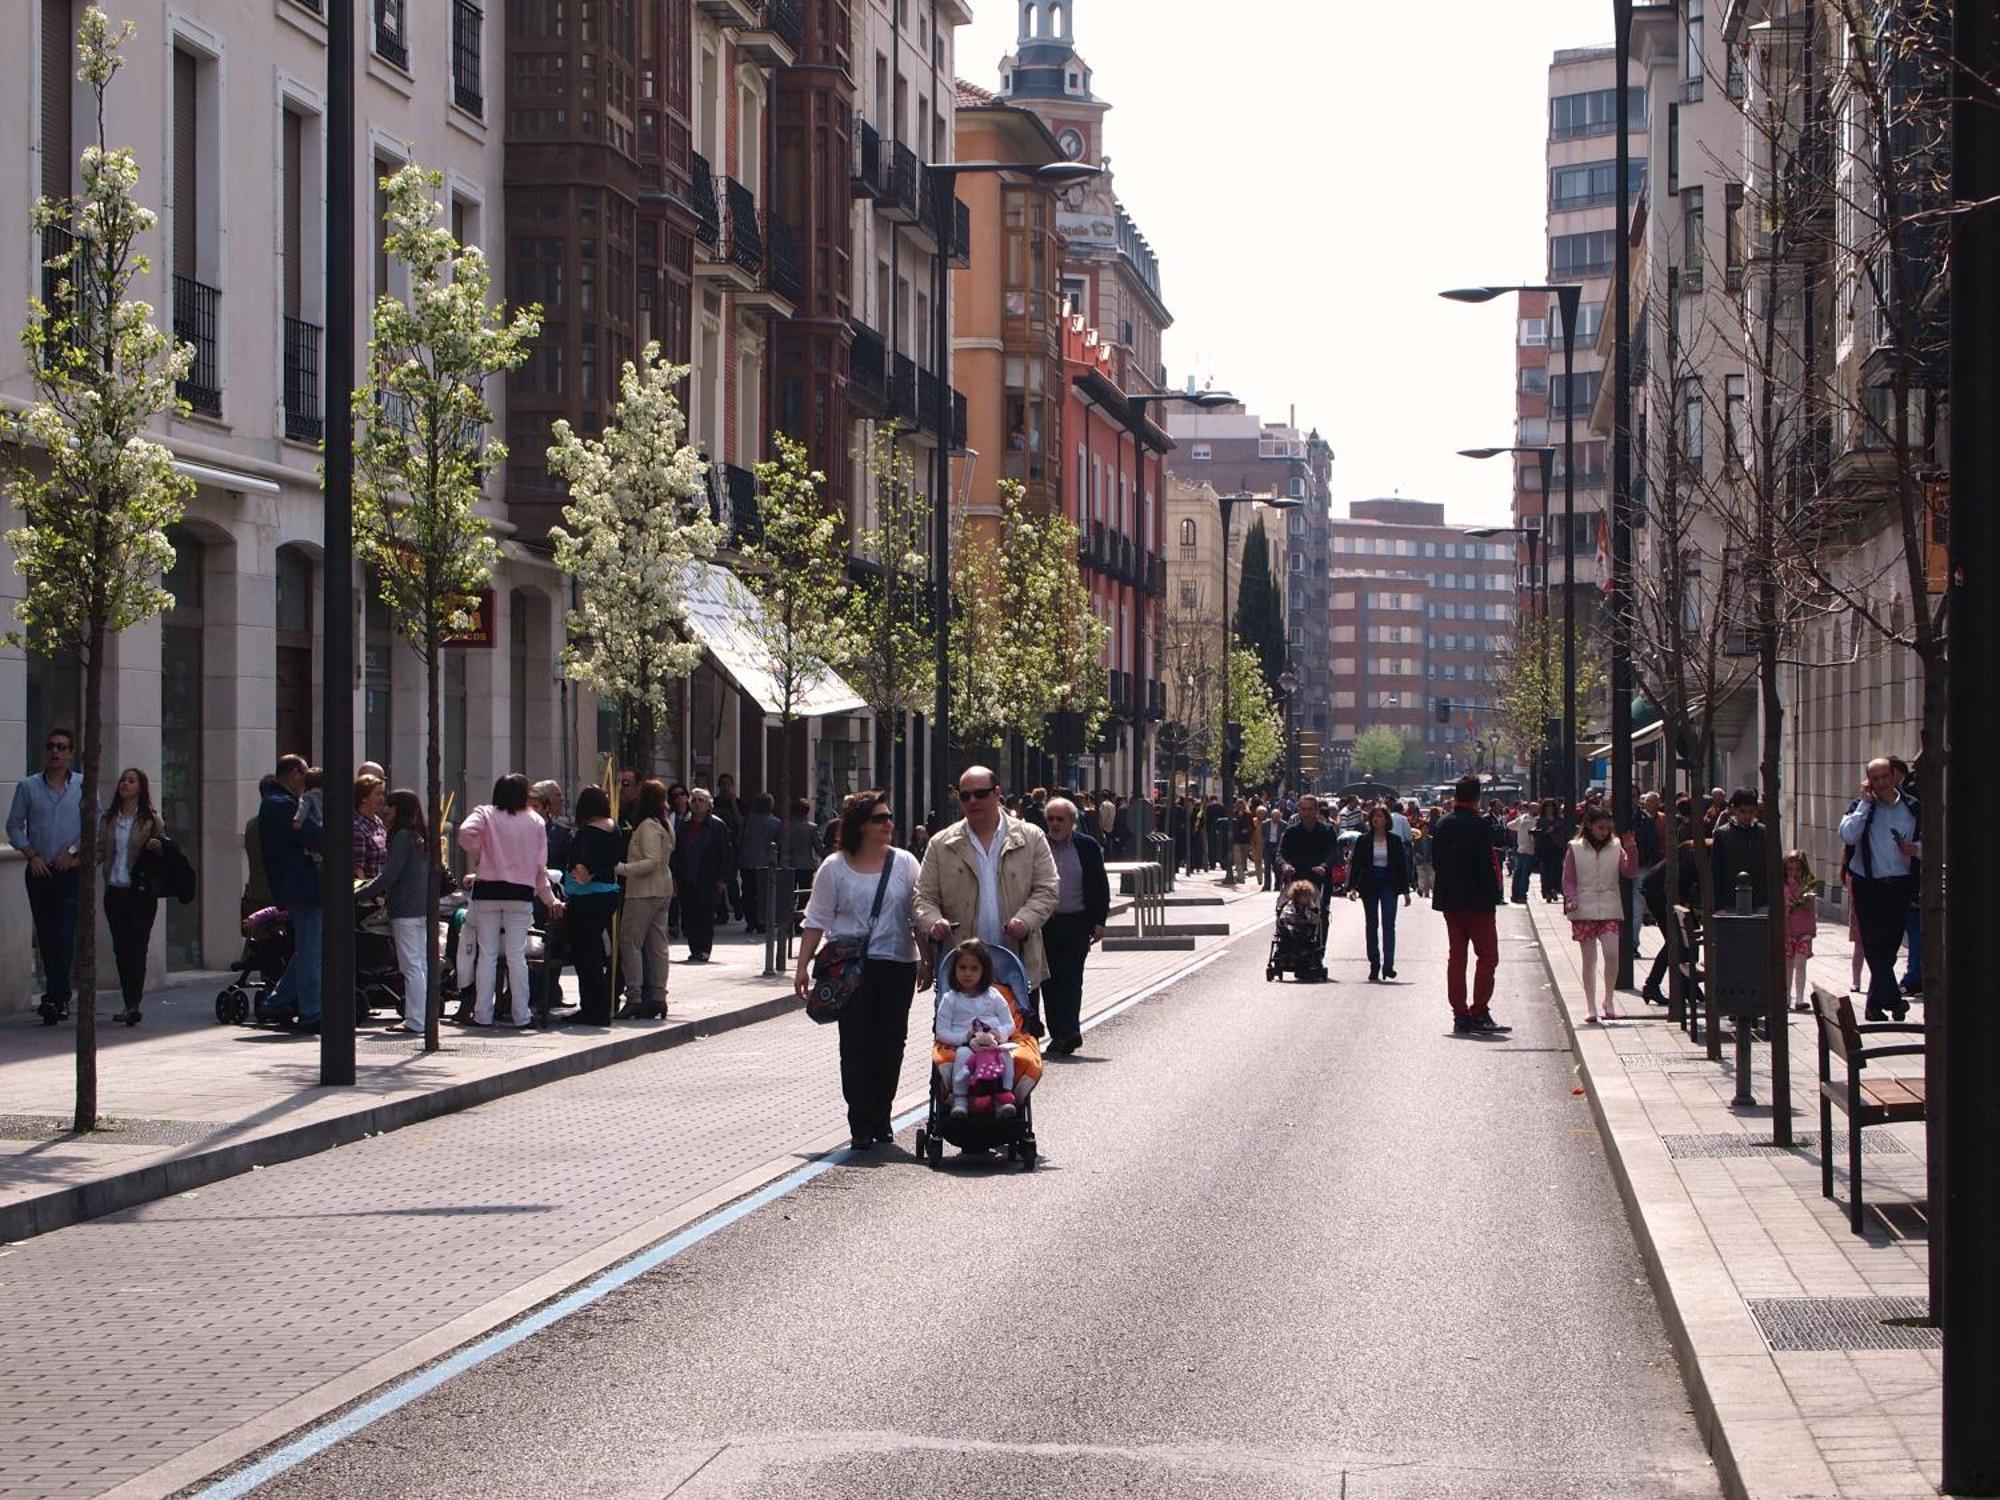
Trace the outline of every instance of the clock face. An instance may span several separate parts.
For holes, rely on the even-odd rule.
[[[1063,130],[1058,138],[1059,144],[1068,159],[1073,161],[1081,159],[1085,150],[1085,141],[1081,132],[1072,127]]]

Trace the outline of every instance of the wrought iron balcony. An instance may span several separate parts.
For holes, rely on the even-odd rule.
[[[949,259],[954,266],[963,269],[971,267],[971,227],[969,205],[954,197],[952,237],[949,249]]]
[[[968,406],[967,397],[954,389],[951,393],[951,431],[949,435],[949,447],[952,452],[962,452],[966,450],[968,431]]]
[[[1100,568],[1104,567],[1107,561],[1106,538],[1105,528],[1101,522],[1092,521],[1089,527],[1089,535],[1090,547],[1089,558],[1092,564]]]
[[[322,330],[316,325],[287,316],[284,320],[284,430],[286,438],[317,443],[323,435],[320,383],[320,355]]]
[[[853,322],[850,357],[850,398],[865,409],[864,415],[877,416],[886,415],[889,407],[889,386],[885,344],[881,334],[864,324]]]
[[[717,518],[726,526],[730,545],[739,548],[759,542],[762,537],[762,521],[756,493],[756,480],[754,471],[735,465],[722,465],[722,496],[725,507],[724,513]]]
[[[919,410],[918,373],[914,361],[908,356],[896,354],[893,359],[890,398],[891,413],[914,427],[917,423]]]
[[[219,416],[221,409],[217,342],[219,290],[188,277],[174,276],[173,333],[176,340],[194,347],[194,359],[186,378],[177,383],[177,392],[195,411]]]
[[[725,179],[726,219],[724,225],[724,254],[730,262],[752,278],[760,278],[764,266],[765,254],[755,195],[737,179]]]
[[[739,56],[761,67],[788,68],[798,60],[804,45],[804,19],[797,0],[765,0],[752,6],[753,20],[738,31],[735,39]]]
[[[885,186],[882,163],[881,138],[873,125],[864,118],[856,121],[857,158],[852,183],[853,197],[872,201],[882,196]]]
[[[795,233],[789,223],[772,210],[766,214],[766,284],[771,291],[795,306],[804,299],[803,278],[797,257]]]
[[[407,70],[409,65],[406,8],[405,0],[375,0],[373,48],[376,54],[400,69]]]
[[[691,191],[692,205],[697,221],[695,236],[703,245],[713,248],[719,243],[720,215],[711,166],[705,157],[697,153],[691,155],[692,176]]]
[[[893,146],[889,172],[888,191],[884,204],[885,210],[890,216],[912,224],[920,222],[923,204],[922,182],[923,174],[917,158],[910,148],[897,141]]]
[[[799,0],[771,0],[765,7],[767,24],[792,51],[795,57],[803,52],[805,40],[805,26],[803,10]]]
[[[483,116],[482,51],[483,11],[473,0],[452,0],[452,45],[454,102],[461,109],[475,116]]]
[[[945,436],[946,406],[944,384],[933,372],[926,370],[920,373],[920,402],[918,419],[920,430],[941,437]]]

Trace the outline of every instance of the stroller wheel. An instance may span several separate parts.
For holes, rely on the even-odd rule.
[[[926,1158],[929,1133],[923,1127],[919,1127],[915,1133],[913,1145],[914,1153],[919,1160]]]
[[[944,1142],[939,1138],[933,1135],[928,1142],[928,1159],[930,1166],[934,1169],[941,1169],[943,1160]]]
[[[232,1021],[239,1025],[249,1023],[251,1008],[250,995],[238,988],[233,993]]]
[[[1023,1142],[1020,1147],[1019,1156],[1024,1171],[1032,1172],[1036,1168],[1038,1161],[1038,1151],[1035,1142],[1031,1139]]]
[[[231,1024],[235,1018],[235,1004],[232,990],[225,989],[216,996],[214,1008],[215,1021],[219,1024]]]
[[[1267,966],[1266,975],[1267,982],[1271,982],[1277,980],[1279,970],[1274,966]]]

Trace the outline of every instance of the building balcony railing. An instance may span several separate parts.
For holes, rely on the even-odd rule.
[[[942,438],[948,435],[945,426],[947,414],[946,389],[941,379],[931,371],[921,371],[919,382],[920,397],[918,423],[922,430]]]
[[[754,0],[696,0],[696,9],[722,26],[744,28],[753,26],[758,18],[758,6]]]
[[[971,226],[969,205],[954,198],[954,210],[952,236],[949,252],[951,263],[958,268],[966,269],[971,267]]]
[[[804,297],[803,278],[796,251],[796,238],[792,227],[773,210],[766,214],[766,283],[771,291],[796,306]]]
[[[719,491],[714,497],[719,509],[714,519],[726,528],[729,545],[739,548],[762,540],[761,513],[757,502],[755,471],[731,464],[725,464],[720,467]]]
[[[320,381],[320,357],[322,330],[316,325],[288,316],[284,319],[283,361],[284,436],[298,441],[317,442],[323,435]]]
[[[893,144],[889,166],[888,189],[883,206],[890,217],[913,224],[920,222],[923,206],[922,171],[915,153],[907,146],[898,142]]]
[[[194,359],[186,378],[177,383],[177,393],[195,410],[212,416],[221,414],[218,357],[219,290],[188,277],[174,276],[173,335],[177,341],[194,346]]]
[[[951,429],[948,437],[949,447],[952,452],[962,452],[966,449],[968,434],[968,401],[964,393],[955,390],[951,391]]]
[[[890,405],[892,414],[913,427],[918,423],[919,403],[919,388],[917,367],[909,355],[895,354],[891,368]]]
[[[761,67],[788,68],[797,61],[803,49],[804,37],[804,21],[797,0],[764,0],[750,7],[753,13],[752,21],[736,33],[735,41],[739,56]]]
[[[698,241],[712,249],[718,245],[720,230],[720,215],[712,168],[705,157],[696,152],[691,157],[692,176],[691,191],[692,205],[697,221],[695,236]]]
[[[863,415],[878,416],[887,415],[889,399],[886,347],[882,335],[866,325],[856,322],[851,324],[852,340],[850,355],[850,398],[867,409]]]
[[[765,260],[765,252],[755,195],[741,182],[735,179],[725,179],[723,238],[723,254],[728,261],[752,278],[761,278]]]
[[[788,46],[796,57],[803,52],[805,43],[805,20],[800,0],[770,0],[765,7],[767,25]]]
[[[373,48],[376,54],[400,69],[407,71],[409,64],[406,27],[405,0],[375,0]]]
[[[853,196],[858,199],[873,200],[882,196],[885,188],[882,160],[883,155],[881,137],[872,123],[863,118],[856,121],[856,157],[851,186]]]
[[[473,0],[452,0],[452,74],[455,105],[471,114],[483,117],[482,48],[483,11]]]

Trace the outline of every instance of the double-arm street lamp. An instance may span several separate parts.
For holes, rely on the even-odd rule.
[[[1223,809],[1223,836],[1226,848],[1233,835],[1232,820],[1235,772],[1230,730],[1232,702],[1231,663],[1233,636],[1229,605],[1230,547],[1232,513],[1238,503],[1256,503],[1275,510],[1297,509],[1304,503],[1298,497],[1264,494],[1238,493],[1217,496],[1221,518],[1221,613],[1222,647],[1221,667],[1222,729],[1220,802]],[[1225,862],[1223,886],[1237,885],[1233,864]]]
[[[1058,187],[1101,175],[1103,167],[1077,161],[1017,162],[974,160],[930,165],[932,231],[936,242],[932,278],[932,368],[941,390],[938,442],[932,456],[934,666],[936,675],[931,754],[932,807],[944,817],[954,774],[950,764],[949,626],[952,598],[950,563],[950,480],[951,444],[950,303],[947,270],[955,227],[956,185],[960,176],[1003,173]]]
[[[1564,358],[1563,442],[1565,491],[1564,513],[1566,574],[1564,596],[1564,704],[1573,703],[1575,682],[1574,579],[1575,466],[1574,421],[1577,399],[1574,378],[1575,329],[1582,287],[1574,284],[1524,284],[1459,288],[1440,293],[1445,299],[1468,303],[1483,303],[1511,293],[1541,293],[1556,296],[1562,327]],[[1564,713],[1562,784],[1567,807],[1575,808],[1576,741],[1573,713]],[[1546,510],[1547,492],[1545,487],[1543,504]]]
[[[1539,692],[1546,693],[1550,576],[1553,559],[1547,538],[1554,446],[1545,444],[1462,449],[1460,455],[1484,461],[1500,455],[1534,455],[1539,461],[1542,499],[1538,526],[1468,528],[1467,535],[1483,538],[1507,535],[1523,536],[1528,549],[1530,570],[1538,573],[1538,611],[1542,628],[1538,652]],[[1566,591],[1574,571],[1573,535],[1565,539]],[[1546,793],[1540,782],[1545,754],[1532,767],[1535,793],[1539,796]],[[1565,699],[1561,713],[1566,725],[1573,710],[1573,705]],[[1564,743],[1573,742],[1573,736],[1565,732]]]
[[[1296,784],[1297,772],[1294,751],[1295,742],[1293,712],[1293,702],[1300,683],[1299,675],[1289,667],[1279,677],[1277,685],[1284,698],[1284,743],[1282,761],[1285,789],[1290,794],[1297,796]]]

